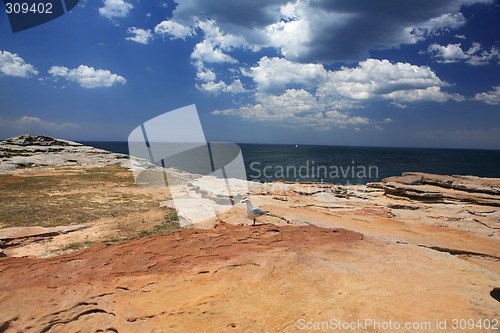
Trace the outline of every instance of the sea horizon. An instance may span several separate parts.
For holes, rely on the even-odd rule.
[[[403,146],[365,145],[354,145],[332,144],[322,144],[320,143],[316,144],[294,143],[269,143],[247,142],[234,142],[234,144],[239,145],[256,145],[297,146],[322,146],[327,147],[350,148],[383,148],[420,149],[424,149],[447,150],[468,150],[487,151],[491,151],[500,152],[500,148],[477,148],[455,147],[445,147],[423,146]],[[91,143],[101,143],[105,144],[110,143],[121,143],[119,144],[127,143],[127,141],[115,140],[93,140],[63,139],[87,145]],[[225,141],[207,141],[210,143],[227,142]],[[5,140],[6,138],[1,140]]]
[[[239,143],[246,169],[247,179],[260,182],[286,181],[291,182],[322,182],[342,185],[349,184],[365,184],[369,182],[376,182],[391,176],[398,176],[405,172],[421,172],[445,175],[462,175],[492,178],[500,178],[500,150],[453,148],[382,147],[290,144],[261,144]],[[128,154],[128,143],[123,141],[77,141],[83,144],[88,145],[118,153]]]

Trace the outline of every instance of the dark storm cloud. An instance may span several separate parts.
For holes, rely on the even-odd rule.
[[[279,15],[279,6],[287,2],[283,0],[238,0],[234,1],[220,0],[186,0],[188,1],[177,0],[178,4],[174,13],[174,19],[181,21],[188,22],[195,18],[208,18],[216,20],[220,25],[226,25],[239,26],[245,28],[254,28],[263,27],[274,22]]]
[[[385,0],[377,1],[355,0],[314,0],[298,2],[279,0],[247,0],[235,1],[213,0],[181,0],[174,13],[173,19],[180,22],[192,22],[194,18],[203,19],[213,19],[227,33],[243,36],[249,43],[277,48],[287,58],[304,62],[315,62],[330,63],[338,61],[351,62],[362,60],[369,56],[369,50],[397,48],[401,45],[414,43],[431,33],[443,29],[454,29],[464,24],[465,20],[459,11],[461,6],[480,2],[485,3],[491,0]],[[288,3],[295,8],[296,16],[287,18],[279,9]],[[281,24],[279,34],[271,36],[268,27],[273,24]],[[301,23],[300,30],[287,29],[287,21],[296,21]]]
[[[413,43],[418,39],[419,33],[424,35],[430,33],[432,29],[447,28],[459,23],[462,17],[459,13],[461,4],[467,1],[447,0],[438,1],[432,0],[404,1],[396,0],[373,1],[355,0],[312,0],[311,5],[311,11],[323,11],[329,13],[336,13],[351,14],[350,19],[340,25],[335,22],[327,21],[319,22],[311,27],[313,32],[309,44],[308,53],[303,55],[301,60],[310,61],[355,61],[367,58],[369,49],[387,49]],[[412,36],[412,27],[415,29]]]

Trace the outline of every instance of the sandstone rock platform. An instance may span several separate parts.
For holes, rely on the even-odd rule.
[[[456,318],[494,318],[498,316],[498,302],[488,295],[498,276],[452,255],[396,243],[387,243],[365,238],[358,233],[341,229],[330,229],[313,226],[285,226],[263,225],[253,227],[218,224],[213,230],[189,230],[146,238],[118,245],[97,245],[81,252],[48,259],[24,258],[7,258],[0,261],[1,290],[0,306],[4,332],[169,332],[194,331],[217,332],[248,331],[296,332],[303,322],[341,320],[346,322],[371,318],[405,322],[435,321]]]
[[[452,325],[453,320],[473,320],[476,324],[500,319],[500,237],[499,180],[464,176],[449,176],[409,173],[369,185],[338,186],[333,184],[249,183],[250,195],[254,204],[271,211],[271,215],[260,218],[255,227],[247,216],[243,205],[237,205],[214,218],[181,230],[116,242],[98,238],[112,226],[123,233],[136,224],[147,224],[148,218],[159,219],[172,203],[168,193],[161,194],[158,189],[137,189],[132,183],[108,184],[92,183],[91,200],[106,203],[117,193],[122,205],[131,206],[138,202],[156,202],[156,208],[144,212],[135,210],[122,216],[91,220],[82,225],[3,228],[0,232],[4,258],[0,258],[0,332],[295,332],[299,331],[380,332],[390,331],[373,325],[355,329],[332,329],[331,323],[356,323],[370,320],[383,324],[390,323],[424,325],[419,328],[392,331],[416,332],[458,332]],[[89,172],[86,165],[67,161],[60,165],[17,168],[4,177],[0,186],[8,186],[15,181],[58,174],[66,177],[80,169]],[[194,200],[219,195],[211,177],[201,177],[189,185]],[[88,247],[77,251],[53,252],[54,246],[85,238],[93,241]],[[74,194],[74,188],[58,186],[58,190],[47,187],[44,193],[52,197]],[[58,152],[40,154],[39,158],[53,161]],[[121,163],[124,159],[108,156],[110,162]],[[475,326],[473,332],[492,332]],[[447,326],[443,329],[436,326],[446,320]],[[124,169],[117,174],[121,177],[128,172]]]

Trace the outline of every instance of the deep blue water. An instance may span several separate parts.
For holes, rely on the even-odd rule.
[[[339,184],[363,184],[368,182],[377,181],[390,176],[400,175],[404,172],[416,171],[447,175],[472,175],[486,177],[500,178],[500,151],[484,150],[413,148],[353,147],[334,146],[292,145],[248,144],[239,144],[245,163],[248,180],[263,181],[284,180],[288,181],[315,182],[321,181]],[[128,154],[127,142],[82,142],[83,144],[93,146],[115,152]]]

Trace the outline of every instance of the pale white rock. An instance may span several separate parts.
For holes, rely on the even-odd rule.
[[[66,140],[55,139],[50,137],[42,136],[21,135],[16,137],[10,138],[0,142],[0,173],[7,173],[20,168],[28,168],[38,166],[48,166],[52,167],[76,165],[94,167],[101,167],[114,164],[119,164],[125,167],[128,162],[130,164],[128,155],[115,153],[100,149],[83,145],[79,143]]]

